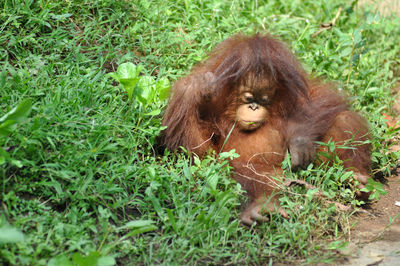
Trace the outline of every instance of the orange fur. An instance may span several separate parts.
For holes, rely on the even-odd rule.
[[[246,223],[260,217],[253,213],[259,210],[261,202],[275,190],[274,182],[271,177],[282,174],[281,164],[288,149],[293,156],[292,162],[303,166],[314,160],[315,141],[334,141],[338,143],[348,142],[354,149],[339,149],[338,154],[345,166],[363,176],[368,176],[370,164],[370,153],[368,144],[358,144],[368,139],[368,127],[365,119],[353,111],[349,111],[345,100],[328,85],[309,78],[296,59],[284,44],[268,36],[255,35],[251,37],[238,35],[224,41],[214,50],[206,61],[194,67],[190,74],[177,81],[163,120],[163,125],[167,127],[162,136],[162,142],[167,148],[172,150],[182,146],[201,157],[210,149],[220,152],[234,149],[241,156],[230,163],[235,169],[234,177],[247,191],[251,200],[249,207],[255,210],[245,210],[242,220]],[[241,86],[251,87],[254,93],[263,92],[268,86],[274,93],[272,101],[269,105],[265,122],[255,131],[242,131],[235,123]],[[226,139],[233,128],[231,135]]]

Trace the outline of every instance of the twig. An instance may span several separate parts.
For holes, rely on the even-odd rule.
[[[356,213],[364,213],[375,218],[379,217],[378,216],[369,211],[362,209],[357,209],[353,212]]]
[[[323,23],[320,25],[320,29],[316,32],[311,35],[311,37],[314,37],[320,34],[324,31],[333,28],[335,25],[336,21],[340,15],[340,14],[342,11],[342,7],[340,7],[337,12],[335,17],[331,22],[327,23]]]
[[[200,147],[211,140],[214,135],[214,131],[209,138],[203,142],[196,146],[191,149],[194,150]]]

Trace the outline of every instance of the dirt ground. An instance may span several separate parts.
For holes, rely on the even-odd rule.
[[[358,222],[351,232],[350,239],[351,243],[347,252],[348,256],[339,264],[344,265],[400,265],[400,206],[396,206],[396,202],[400,203],[400,174],[387,178],[386,190],[388,194],[384,196],[377,202],[366,208],[361,212],[354,216],[353,220]]]

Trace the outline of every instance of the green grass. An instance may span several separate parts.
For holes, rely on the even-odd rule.
[[[274,215],[269,222],[249,229],[239,225],[240,205],[247,199],[236,183],[228,178],[230,170],[226,161],[218,162],[212,157],[193,162],[184,152],[170,153],[160,156],[155,153],[155,142],[161,126],[161,116],[145,115],[152,111],[165,108],[167,101],[158,101],[146,106],[137,101],[129,101],[125,92],[107,73],[114,72],[121,63],[130,62],[143,66],[142,74],[157,79],[167,78],[172,82],[187,73],[191,66],[203,59],[218,42],[236,33],[270,32],[285,41],[314,76],[336,82],[349,94],[353,107],[367,117],[371,125],[374,169],[388,175],[400,154],[388,152],[389,139],[398,133],[387,128],[382,112],[391,114],[392,94],[391,88],[395,88],[400,62],[398,40],[400,19],[395,17],[383,18],[367,10],[361,10],[348,1],[228,1],[150,1],[101,1],[5,0],[0,3],[0,117],[28,98],[33,106],[29,117],[7,136],[0,135],[0,145],[10,158],[0,166],[1,187],[0,226],[0,264],[39,265],[72,261],[77,265],[118,264],[265,264],[279,261],[309,263],[334,260],[346,242],[349,214],[337,210],[334,206],[312,196],[313,192],[297,186],[282,193],[282,205],[290,216],[289,221]],[[311,167],[296,173],[286,172],[289,177],[305,179],[326,193],[327,197],[346,204],[357,204],[352,191],[343,179],[344,170],[339,162],[332,166]],[[334,27],[314,36],[321,23],[332,21],[339,9],[343,8]]]

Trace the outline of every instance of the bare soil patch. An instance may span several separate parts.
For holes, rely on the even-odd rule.
[[[361,212],[354,216],[354,221],[357,222],[351,233],[350,239],[351,243],[349,249],[349,256],[343,261],[343,265],[400,265],[400,206],[396,206],[396,202],[400,202],[400,175],[396,175],[387,179],[386,189],[389,193],[384,196],[377,202],[370,205]]]

